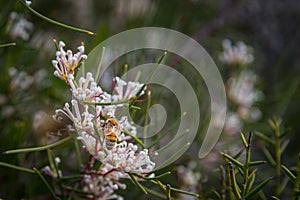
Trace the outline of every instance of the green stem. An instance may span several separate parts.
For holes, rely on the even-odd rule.
[[[145,149],[146,148],[144,144],[140,139],[133,135],[126,129],[124,128],[123,130],[125,134],[126,134],[132,137],[142,148],[143,149]]]
[[[298,200],[300,199],[299,195],[297,198],[296,196],[297,192],[298,194],[300,190],[300,153],[298,156],[297,167],[296,173],[297,172],[294,185],[293,192],[293,199]]]
[[[132,99],[129,104],[127,108],[123,109],[119,115],[118,114],[118,118],[119,118],[125,114],[133,105],[136,101],[145,88],[146,86],[146,84],[148,84],[155,72],[159,66],[163,61],[167,54],[166,50],[160,58],[153,70],[151,72],[147,80],[140,89],[135,96],[130,99]]]
[[[78,140],[76,138],[74,141],[76,152],[77,157],[77,161],[80,168],[82,165],[82,161],[80,153],[80,149],[78,144]]]
[[[163,134],[152,142],[147,148],[148,149],[152,148],[154,146],[160,141],[172,130],[176,127],[184,116],[186,116],[187,113],[185,112],[177,119],[176,120]]]
[[[86,104],[93,105],[99,105],[103,106],[110,105],[117,105],[131,102],[133,100],[131,99],[124,99],[126,100],[122,100],[114,102],[95,102],[87,101],[83,102]]]
[[[22,0],[18,1],[24,6],[32,13],[38,17],[48,22],[61,27],[78,32],[85,33],[90,35],[94,35],[96,34],[90,31],[78,28],[61,23],[53,20],[39,13],[29,6]]]
[[[144,124],[144,134],[143,132],[144,136],[144,143],[146,146],[147,137],[146,139],[147,131],[148,126],[147,126],[149,118],[149,110],[151,102],[151,92],[149,91],[147,95],[149,96],[147,97],[148,99],[146,107],[145,119]]]
[[[246,158],[244,166],[244,176],[243,187],[242,196],[245,196],[247,191],[247,188],[246,188],[248,180],[249,174],[249,165],[251,161],[250,162],[251,154],[251,144],[252,132],[250,132],[249,135],[248,142],[247,140],[246,153]]]
[[[139,187],[144,193],[145,194],[147,194],[147,192],[145,188],[139,183],[131,173],[128,173],[128,174],[135,185]]]
[[[274,131],[275,135],[275,158],[276,164],[275,168],[276,172],[275,183],[275,196],[279,198],[280,198],[280,183],[281,165],[281,156],[280,139],[280,134],[279,125],[280,124],[276,123],[276,127]]]
[[[38,175],[46,186],[53,197],[55,199],[60,199],[60,198],[56,196],[56,195],[51,187],[42,175],[38,169],[34,168],[33,167],[34,172]]]
[[[102,65],[104,55],[105,51],[105,47],[103,45],[102,50],[102,51],[100,59],[97,70],[95,78],[96,81],[98,82],[99,75]]]
[[[231,187],[235,196],[237,199],[241,199],[241,197],[239,189],[237,184],[235,175],[232,163],[230,161],[229,163],[230,171]]]
[[[47,149],[47,151],[49,159],[51,159],[54,167],[53,169],[55,170],[56,176],[56,180],[57,180],[56,182],[58,185],[60,189],[62,198],[65,199],[64,190],[62,186],[60,172],[59,174],[59,169],[58,164],[55,160],[55,157],[52,150],[51,149]]]
[[[2,162],[0,162],[0,166],[3,166],[18,170],[25,172],[31,173],[35,173],[33,170],[26,168],[10,164]]]
[[[5,44],[0,44],[0,48],[12,46],[15,46],[17,44],[15,43],[7,43]]]
[[[21,153],[30,152],[46,150],[50,148],[52,148],[60,145],[68,141],[73,138],[73,136],[69,136],[65,138],[54,143],[47,145],[39,147],[26,148],[22,149],[9,150],[4,152],[4,154],[10,154]]]

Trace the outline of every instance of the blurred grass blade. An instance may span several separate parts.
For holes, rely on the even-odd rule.
[[[268,182],[272,179],[270,178],[267,179],[258,185],[252,190],[248,193],[246,194],[245,198],[247,199],[251,199],[251,197],[252,197],[258,193],[264,186],[268,184]]]
[[[284,130],[283,130],[280,135],[280,139],[281,139],[286,136],[286,135],[290,133],[290,130],[288,129]]]
[[[266,161],[253,161],[249,163],[249,166],[255,166],[267,163]]]
[[[267,148],[263,147],[262,149],[264,154],[265,154],[266,157],[270,164],[274,167],[276,166],[276,163],[273,157]]]
[[[97,70],[95,78],[96,81],[99,82],[98,80],[102,65],[103,59],[105,52],[105,48],[103,45],[102,50],[102,51],[100,59]]]
[[[240,151],[236,154],[232,156],[233,158],[237,159],[244,151],[244,149],[240,149],[242,150],[238,150]]]
[[[230,173],[231,185],[232,190],[234,194],[237,199],[241,199],[241,196],[239,187],[238,187],[234,171],[233,166],[231,162],[229,162]]]
[[[45,179],[38,169],[34,168],[33,167],[34,172],[38,175],[46,186],[53,197],[55,199],[60,199],[60,198],[56,196],[56,195],[51,187]]]
[[[287,184],[289,181],[289,177],[285,176],[287,177],[284,177],[283,181],[281,182],[280,189],[280,193],[282,193],[286,188]]]
[[[252,171],[248,178],[246,185],[246,189],[245,190],[246,194],[250,191],[252,187],[256,177],[256,174],[255,174],[257,170],[253,170],[255,171]]]
[[[264,134],[260,132],[257,132],[256,130],[255,135],[264,141],[273,145],[276,143]]]
[[[30,173],[34,173],[32,174],[36,173],[31,169],[26,168],[10,164],[2,162],[0,162],[0,166],[8,167],[14,169],[21,171],[27,172]]]
[[[147,188],[145,188],[148,193],[156,197],[163,199],[165,199],[165,195],[162,194],[154,190]]]
[[[132,97],[130,102],[127,108],[123,109],[119,114],[117,118],[119,118],[125,114],[133,105],[139,97],[141,93],[142,93],[146,86],[149,82],[158,68],[159,66],[163,61],[167,54],[167,51],[164,51],[163,55],[160,58],[156,64],[156,65],[150,73],[147,80],[145,82],[139,90],[135,95],[136,96]]]
[[[229,155],[225,153],[222,153],[223,157],[227,159],[237,166],[242,169],[244,168],[243,164]]]
[[[130,177],[133,183],[142,190],[144,194],[147,194],[147,192],[145,188],[139,183],[131,173],[128,173],[128,174]]]
[[[213,190],[212,193],[216,196],[218,200],[222,200],[222,198],[220,194],[215,190]]]
[[[21,153],[30,152],[46,150],[50,148],[52,148],[60,145],[68,141],[74,137],[70,135],[70,136],[67,137],[54,143],[47,145],[39,147],[26,148],[22,149],[9,150],[4,152],[4,154],[8,154]]]
[[[43,15],[36,11],[25,3],[23,0],[18,1],[24,6],[32,13],[38,17],[48,22],[58,26],[62,27],[66,29],[72,30],[74,31],[83,33],[91,35],[95,35],[96,34],[90,31],[79,28],[74,27],[69,25],[64,24],[51,19]]]
[[[281,155],[284,151],[285,151],[290,141],[289,140],[285,140],[282,144],[280,148]]]
[[[190,192],[183,190],[171,187],[170,188],[171,190],[175,192],[188,195],[192,196],[199,197],[199,194],[198,194],[191,192]]]
[[[134,139],[144,150],[146,148],[143,142],[138,138],[132,134],[126,129],[124,128],[123,130],[125,134],[126,134],[132,137],[132,139]]]
[[[271,196],[271,198],[276,200],[280,200],[281,199],[275,196]]]
[[[243,142],[244,147],[247,148],[248,144],[246,139],[243,133],[240,133],[241,138]]]
[[[178,125],[184,116],[186,116],[187,113],[185,111],[181,116],[176,119],[174,123],[170,126],[169,127],[163,134],[152,142],[147,148],[148,149],[153,147],[154,146],[160,141],[172,130]]]
[[[0,44],[0,48],[8,47],[12,46],[15,46],[17,44],[15,43],[8,43],[4,44]]]
[[[286,166],[282,165],[281,166],[285,174],[289,177],[292,182],[295,182],[296,178],[296,177]]]
[[[177,155],[181,155],[183,151],[185,151],[188,146],[190,146],[190,143],[189,142],[187,143],[181,147],[178,151],[174,152],[174,154],[164,161],[161,165],[161,166],[165,166],[170,164],[170,160],[171,162],[173,158],[179,156]]]

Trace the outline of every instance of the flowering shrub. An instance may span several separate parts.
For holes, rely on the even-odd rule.
[[[0,139],[3,155],[0,162],[1,176],[0,198],[7,199],[206,199],[300,199],[300,161],[297,146],[297,130],[289,128],[297,126],[299,81],[291,78],[294,74],[290,50],[296,49],[287,44],[290,33],[297,33],[287,25],[281,34],[275,32],[287,18],[281,16],[279,25],[273,20],[256,20],[257,12],[250,16],[253,9],[266,4],[258,1],[247,5],[243,3],[209,1],[161,2],[147,0],[140,2],[136,0],[100,3],[95,1],[63,1],[33,2],[25,0],[16,2],[10,1],[2,3],[0,58],[2,64],[0,78],[0,120],[1,130]],[[132,36],[132,41],[117,41],[116,49],[106,43],[101,54],[92,54],[97,43],[113,33],[137,26],[145,26],[145,18],[148,26],[151,21],[157,21],[166,27],[173,26],[194,38],[188,42],[182,42],[171,37],[174,30],[162,28],[168,34],[161,39],[159,32],[146,32]],[[217,100],[223,95],[212,97],[211,85],[218,86],[216,77],[206,78],[213,70],[205,56],[206,50],[199,56],[192,47],[195,41],[204,43],[215,55],[223,86],[219,93],[223,91],[226,109],[214,109],[223,107]],[[204,146],[210,151],[216,138],[206,132],[215,133],[226,121],[220,139],[210,154],[204,158],[198,159],[196,151]],[[134,66],[149,61],[156,66],[169,64],[168,68],[156,68],[151,72]],[[160,87],[156,88],[156,82],[146,81],[151,75],[170,85],[166,91]],[[188,80],[198,102],[193,102],[186,85],[181,82],[182,76]],[[92,27],[97,33],[61,23],[65,21],[84,27]],[[268,126],[264,123],[272,114],[283,115],[284,119],[272,117]],[[270,14],[267,6],[263,13],[263,18],[279,16]],[[165,53],[157,62],[155,53],[158,49]],[[201,72],[189,69],[193,64],[201,66]],[[64,38],[65,43],[61,41],[52,43],[53,37]],[[239,12],[232,12],[224,23],[229,8]],[[259,30],[259,34],[244,34],[251,30]],[[143,49],[135,48],[141,43],[148,46]],[[186,55],[193,59],[199,59],[192,64]],[[259,28],[251,27],[255,23],[261,23]],[[118,51],[127,53],[117,58]],[[171,86],[181,91],[172,93]],[[73,45],[86,41],[76,49]],[[296,9],[290,9],[284,14],[293,13]],[[182,18],[189,22],[182,27]],[[159,48],[151,48],[158,44],[166,45]],[[98,65],[97,73],[90,69]],[[161,110],[160,102],[168,106]],[[58,18],[60,22],[51,19],[46,16]],[[175,48],[170,50],[168,40]],[[114,67],[100,71],[105,67],[109,65]],[[146,44],[139,40],[147,37]],[[281,4],[274,12],[284,8]],[[223,39],[225,34],[233,40]],[[259,35],[262,27],[264,27],[263,35]],[[224,47],[220,53],[216,47]],[[285,37],[283,41],[277,40],[281,36]],[[215,12],[221,12],[213,19]],[[279,51],[278,59],[274,50]],[[128,62],[122,69],[123,61]],[[177,11],[171,16],[169,11]],[[54,69],[54,77],[49,75]],[[180,134],[174,135],[176,128]],[[191,109],[197,114],[192,116]],[[270,8],[276,7],[276,1]],[[127,48],[139,52],[127,51]],[[184,9],[176,10],[184,5]],[[283,46],[289,47],[282,51]],[[185,126],[180,125],[185,120]],[[64,3],[68,4],[67,10]]]

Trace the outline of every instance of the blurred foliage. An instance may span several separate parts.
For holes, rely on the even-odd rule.
[[[243,41],[253,47],[255,60],[251,68],[260,78],[259,88],[264,92],[264,99],[257,104],[262,112],[262,117],[259,121],[244,125],[245,132],[255,130],[265,133],[271,131],[265,122],[272,116],[281,116],[284,124],[287,129],[290,143],[282,157],[282,163],[286,166],[295,166],[299,152],[300,128],[299,120],[300,112],[300,89],[299,85],[300,59],[300,49],[296,47],[300,42],[300,1],[294,0],[281,1],[277,0],[273,1],[245,0],[240,1],[228,0],[221,1],[213,0],[189,0],[185,1],[175,0],[169,0],[161,1],[157,0],[99,1],[93,0],[33,1],[31,7],[48,17],[67,24],[93,31],[98,35],[92,36],[67,30],[44,21],[33,15],[17,1],[8,1],[0,0],[0,44],[15,42],[16,46],[0,48],[0,61],[1,65],[0,82],[0,152],[10,149],[23,147],[44,145],[43,140],[46,134],[40,127],[35,131],[33,122],[38,111],[44,112],[51,116],[56,108],[60,107],[69,95],[68,90],[64,84],[52,76],[53,70],[50,62],[55,56],[55,48],[52,39],[63,40],[73,49],[83,41],[86,47],[86,52],[91,51],[98,43],[115,34],[128,29],[147,26],[155,26],[175,29],[192,37],[205,47],[220,68],[225,82],[229,71],[218,59],[223,39],[228,38],[234,41]],[[1,173],[0,198],[9,199],[41,199],[50,198],[47,189],[41,185],[41,180],[36,176],[19,171],[1,167]],[[43,166],[47,163],[46,152],[37,152],[14,155],[1,155],[1,161],[29,168]],[[217,173],[211,170],[212,166],[216,166],[223,162],[210,155],[207,159],[197,162],[201,172],[204,185],[199,185],[199,192],[214,187],[219,180]],[[23,17],[34,25],[34,29],[30,30],[28,41],[12,33],[9,23],[17,23],[11,19],[11,12],[16,12],[19,17]],[[195,142],[185,155],[173,166],[167,167],[175,174],[165,179],[166,183],[180,184],[177,180],[175,169],[181,164],[196,157],[199,145],[203,136],[199,133]],[[55,155],[64,157],[69,156],[70,160],[61,163],[63,169],[72,173],[75,155],[73,143],[54,150]],[[172,66],[179,69],[193,84],[194,89],[205,92],[202,80],[193,80],[193,72],[177,66],[187,66],[183,61],[178,61]],[[261,145],[254,137],[253,154],[255,160],[264,159],[264,155],[260,149]],[[23,82],[16,84],[17,75],[23,71],[27,80],[31,79],[27,87],[22,87]],[[207,105],[208,99],[204,99],[199,94],[202,112],[208,109]],[[121,191],[126,193],[126,197],[144,198],[137,191],[128,193]],[[200,125],[201,130],[205,130],[209,116],[204,116]],[[260,175],[264,175],[260,181],[267,177],[263,172],[268,172],[271,167],[262,165]],[[288,198],[290,190],[284,190],[282,194],[282,199]],[[268,184],[263,188],[272,190],[274,185]],[[177,58],[170,56],[170,63]],[[217,146],[217,151],[222,151],[221,147]],[[288,170],[283,171],[292,177]],[[11,69],[18,70],[15,75]],[[118,63],[117,68],[125,63]],[[235,144],[239,148],[239,141]],[[287,182],[289,188],[293,187]],[[176,108],[174,112],[177,118]],[[283,174],[280,179],[284,179]],[[226,139],[231,141],[230,137]]]

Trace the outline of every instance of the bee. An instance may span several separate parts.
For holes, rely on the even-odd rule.
[[[114,132],[109,132],[109,133],[105,135],[105,145],[108,150],[110,150],[115,147],[117,142],[118,138],[117,134]]]
[[[119,126],[118,121],[114,118],[107,118],[104,124],[103,129],[104,133],[104,137],[105,145],[108,150],[110,150],[114,147],[115,147],[118,140]]]
[[[110,132],[116,130],[120,129],[119,128],[119,125],[117,120],[114,118],[108,118],[105,123],[104,128],[106,131]]]

